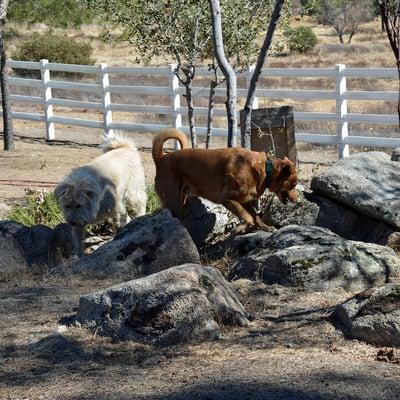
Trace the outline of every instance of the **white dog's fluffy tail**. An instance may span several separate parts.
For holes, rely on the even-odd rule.
[[[104,141],[102,145],[101,146],[103,153],[105,153],[112,150],[125,147],[125,148],[129,148],[135,150],[137,150],[135,143],[133,139],[127,137],[120,133],[115,133],[113,138],[108,138],[104,137]]]

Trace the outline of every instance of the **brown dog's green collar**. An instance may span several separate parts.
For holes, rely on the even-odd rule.
[[[265,184],[266,188],[270,188],[272,181],[273,168],[272,161],[268,158],[265,163],[265,171],[266,175],[265,180]]]

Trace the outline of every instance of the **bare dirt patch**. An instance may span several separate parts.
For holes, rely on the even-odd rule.
[[[56,332],[76,311],[79,295],[117,283],[110,280],[88,281],[77,278],[38,278],[33,274],[0,283],[0,318],[2,329],[0,333],[0,398],[13,399],[240,399],[399,399],[400,366],[376,361],[377,348],[359,342],[346,340],[329,320],[332,306],[348,295],[343,291],[309,294],[288,290],[277,286],[267,288],[260,284],[237,284],[243,303],[255,318],[249,328],[227,329],[219,341],[181,345],[168,348],[155,348],[137,343],[127,342],[116,343],[78,327],[67,327],[63,333],[71,345],[66,348],[50,351],[35,351],[33,344],[47,335]]]

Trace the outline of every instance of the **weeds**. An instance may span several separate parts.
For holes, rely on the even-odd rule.
[[[152,213],[156,211],[161,208],[161,204],[157,194],[152,186],[148,186],[146,190],[148,198],[147,202],[146,211],[148,213]]]
[[[61,211],[53,194],[49,192],[42,191],[38,192],[29,191],[25,198],[25,205],[17,205],[13,207],[7,217],[9,219],[27,226],[31,226],[37,224],[42,224],[53,227],[64,221]]]
[[[20,223],[26,226],[31,226],[37,224],[43,224],[54,228],[58,224],[64,222],[64,218],[53,193],[42,191],[29,191],[25,197],[24,201],[24,205],[15,205],[7,216],[7,219]],[[152,213],[161,207],[159,199],[152,186],[148,186],[146,190],[148,198],[146,210],[147,213]],[[98,233],[105,230],[108,231],[111,229],[109,223],[106,222],[101,224],[97,229],[95,226],[88,227],[88,232],[94,232]]]

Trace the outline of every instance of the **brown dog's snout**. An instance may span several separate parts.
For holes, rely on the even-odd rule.
[[[287,198],[288,198],[290,202],[295,203],[297,200],[298,194],[296,190],[294,189],[288,192],[287,193]]]
[[[286,191],[282,191],[278,193],[277,194],[279,199],[283,204],[287,204],[288,201],[292,202],[290,203],[295,203],[297,200],[298,195],[297,191],[293,189],[287,192]]]

